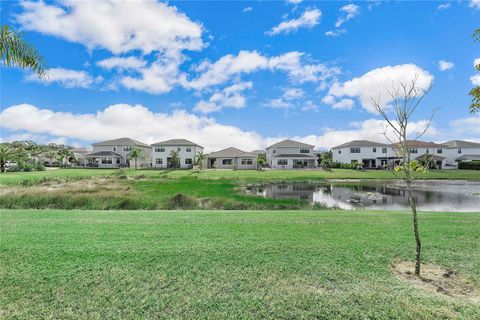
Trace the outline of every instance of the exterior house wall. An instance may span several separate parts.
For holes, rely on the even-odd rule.
[[[445,154],[443,155],[447,157],[446,162],[445,169],[457,169],[458,167],[458,162],[455,161],[455,159],[463,155],[480,155],[480,148],[468,148],[465,147],[461,148],[445,148],[444,150]]]
[[[167,159],[170,158],[170,153],[173,151],[179,151],[180,164],[180,168],[192,168],[195,162],[196,156],[199,152],[203,152],[203,148],[195,145],[189,146],[171,146],[153,145],[152,148],[152,155],[151,157],[152,167],[157,168],[167,168],[168,163]],[[191,159],[193,164],[187,164],[185,159]],[[161,159],[160,162],[162,163],[157,163],[157,159]],[[159,150],[164,147],[164,152]]]
[[[306,155],[316,157],[314,153],[313,147],[270,147],[266,149],[266,156],[267,162],[270,167],[274,169],[294,169],[294,162],[296,159],[303,160],[301,157]],[[300,153],[300,149],[307,149],[310,151],[307,153]],[[286,161],[286,165],[278,164],[279,160],[282,161]],[[313,160],[313,168],[317,166],[316,160]],[[288,157],[282,157],[277,155],[289,155]],[[291,155],[299,155],[299,157],[292,156]],[[311,162],[312,160],[308,159],[304,159]]]
[[[131,150],[125,151],[123,145],[114,146],[100,145],[93,145],[93,153],[103,151],[112,151],[122,156],[119,163],[106,164],[98,163],[98,167],[107,168],[115,168],[123,166],[130,164],[130,167],[134,168],[134,159],[130,160],[127,158],[129,153],[135,148],[143,149],[144,157],[142,158],[137,158],[137,167],[141,168],[144,167],[150,167],[151,155],[151,148],[141,146],[131,145]]]

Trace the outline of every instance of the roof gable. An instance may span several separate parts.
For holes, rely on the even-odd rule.
[[[239,149],[232,147],[228,147],[230,148],[223,149],[219,151],[211,153],[206,157],[213,158],[234,158],[246,153],[246,152]]]
[[[347,147],[368,147],[373,146],[371,147],[380,146],[388,146],[388,144],[382,143],[366,140],[353,140],[346,143],[333,147],[332,149],[335,149]]]
[[[445,142],[442,144],[448,145],[448,148],[480,148],[480,143],[473,142],[460,140],[452,140],[450,141]]]
[[[124,138],[121,138],[94,143],[91,145],[96,146],[110,146],[125,145],[129,145],[140,146],[150,148],[150,145],[144,143],[127,137],[122,137]]]
[[[307,147],[312,148],[315,146],[313,145],[312,145],[297,141],[289,139],[288,139],[281,141],[270,146],[265,149],[269,149],[275,147]]]
[[[163,146],[195,146],[203,148],[203,147],[195,143],[185,139],[171,139],[166,141],[158,142],[151,145],[154,146],[158,146],[156,145]]]

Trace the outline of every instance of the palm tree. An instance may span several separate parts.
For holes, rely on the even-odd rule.
[[[24,39],[22,34],[17,32],[8,26],[5,25],[0,28],[0,60],[7,66],[16,66],[22,68],[30,68],[41,78],[46,77],[46,71],[43,58],[35,48],[27,42]]]
[[[206,158],[206,155],[202,152],[198,152],[196,156],[196,160],[195,164],[200,168],[201,171],[203,168],[203,164]]]
[[[12,150],[9,146],[5,144],[1,144],[0,147],[0,172],[5,172],[5,165],[7,161],[12,160],[13,156],[13,154]]]
[[[129,160],[130,159],[134,159],[134,165],[136,171],[137,169],[137,160],[138,158],[142,158],[144,157],[144,153],[142,149],[138,148],[134,148],[128,155]]]

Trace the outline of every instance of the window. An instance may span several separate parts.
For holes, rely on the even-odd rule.
[[[310,149],[308,148],[300,148],[300,153],[310,153]]]
[[[429,149],[427,147],[426,152],[428,155],[429,153]]]
[[[126,152],[130,152],[132,149],[130,145],[126,146],[123,146],[123,151]]]
[[[181,147],[177,147],[177,151],[180,152],[181,151]]]
[[[156,164],[161,165],[163,165],[163,158],[156,158]]]
[[[462,153],[461,148],[458,148],[457,152],[459,153],[457,154],[461,154]]]
[[[186,150],[186,152],[191,152],[191,147],[187,147]]]
[[[387,148],[383,147],[385,148],[382,148],[382,153],[386,153],[385,154],[387,153]]]
[[[114,146],[113,149],[114,152],[116,152],[116,146]]]
[[[249,158],[244,158],[242,159],[241,160],[241,165],[252,165],[253,163],[253,159]]]
[[[223,159],[222,161],[222,165],[232,165],[233,163],[233,159]]]
[[[440,148],[438,148],[437,151],[438,154],[441,154],[442,153],[442,149]]]
[[[350,153],[360,153],[361,151],[359,147],[351,147],[350,149]]]
[[[193,162],[192,158],[186,158],[185,160],[185,164],[188,165],[192,165],[193,163]]]
[[[273,149],[272,152],[273,153],[275,154],[276,153],[276,149]]]
[[[418,152],[417,148],[409,148],[409,152],[413,154],[419,153]]]
[[[338,153],[339,154],[341,154],[341,150],[339,148]]]
[[[165,152],[165,147],[161,146],[155,146],[155,152]]]
[[[104,157],[102,157],[101,162],[103,164],[112,164],[112,158]]]
[[[288,160],[286,159],[281,159],[277,160],[277,165],[288,165]]]
[[[373,152],[376,153],[376,147],[373,147]]]

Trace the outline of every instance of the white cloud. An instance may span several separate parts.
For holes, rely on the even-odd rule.
[[[113,57],[98,61],[96,64],[102,68],[109,70],[115,69],[122,70],[126,70],[131,69],[135,70],[141,68],[145,66],[147,62],[145,60],[132,56],[127,57]]]
[[[480,57],[475,59],[474,58],[473,65],[475,67],[477,67],[475,66],[480,65]]]
[[[249,12],[253,11],[253,8],[250,6],[246,7],[243,9],[243,12]]]
[[[142,1],[119,1],[107,0],[102,2],[92,1],[63,1],[58,4],[47,4],[42,1],[37,2],[29,1],[21,2],[23,11],[15,17],[24,30],[37,32],[62,38],[72,42],[83,44],[89,49],[104,48],[116,54],[125,53],[135,49],[147,53],[154,51],[163,51],[200,50],[204,45],[202,39],[202,25],[192,21],[184,14],[178,11],[176,7],[152,0]]]
[[[441,61],[438,61],[438,67],[440,71],[445,71],[451,69],[455,66],[454,63],[443,60],[439,60]]]
[[[382,105],[386,105],[391,99],[386,90],[390,90],[397,87],[399,83],[409,83],[417,76],[416,84],[419,89],[424,90],[430,86],[433,80],[433,76],[426,71],[413,64],[404,64],[402,65],[388,66],[371,70],[363,75],[348,81],[341,83],[334,83],[330,88],[328,94],[330,103],[336,102],[332,97],[338,98],[349,97],[357,97],[360,101],[364,109],[371,112],[375,112],[371,105],[371,98],[378,99]]]
[[[480,0],[470,0],[469,5],[471,7],[477,10],[480,9]]]
[[[303,1],[301,0],[286,0],[287,3],[297,5],[301,3]]]
[[[309,111],[313,111],[318,112],[320,109],[321,108],[310,100],[307,100],[306,102],[302,104],[301,109],[301,110],[306,112]]]
[[[288,88],[284,91],[283,96],[286,100],[294,100],[302,98],[305,94],[304,90],[303,90],[299,88]]]
[[[329,37],[337,37],[341,35],[346,33],[346,30],[344,29],[337,29],[333,30],[325,32],[325,35]]]
[[[480,86],[480,74],[475,75],[470,77],[470,82],[471,80],[472,85],[476,86]]]
[[[305,28],[310,29],[319,24],[321,16],[321,11],[318,9],[307,9],[299,18],[286,21],[282,21],[279,25],[275,26],[269,31],[266,32],[266,34],[271,36],[276,35],[282,33],[287,34],[295,31],[301,28]]]
[[[447,3],[442,4],[438,5],[437,10],[445,10],[450,8],[451,4],[447,2]]]
[[[205,113],[217,112],[225,108],[234,108],[239,109],[245,107],[246,101],[245,97],[241,94],[246,90],[252,88],[252,82],[242,82],[223,89],[222,91],[218,91],[211,96],[208,101],[202,100],[195,106],[194,111]]]
[[[87,143],[126,136],[148,143],[152,143],[168,139],[182,137],[196,142],[206,147],[206,152],[213,151],[232,146],[248,151],[265,147],[284,138],[290,138],[313,144],[317,147],[328,148],[355,139],[363,139],[381,141],[385,139],[382,134],[385,127],[385,121],[372,119],[351,123],[349,127],[344,129],[327,128],[318,135],[271,137],[265,137],[253,131],[244,131],[236,127],[221,124],[208,117],[202,117],[179,110],[172,113],[155,113],[143,106],[123,104],[112,105],[95,113],[74,114],[67,112],[58,112],[48,109],[41,109],[29,104],[22,104],[9,107],[0,112],[0,122],[2,126],[2,130],[6,129],[12,132],[11,136],[6,137],[2,135],[2,141],[10,141],[20,138],[37,141],[60,141],[64,143],[71,139]],[[450,127],[441,132],[433,126],[429,130],[424,138],[444,141],[454,138],[476,140],[480,139],[480,118],[473,116],[468,118],[459,119],[451,122]],[[421,132],[429,120],[419,120],[410,123],[410,134]]]
[[[338,28],[343,24],[356,16],[360,13],[360,7],[357,5],[353,4],[349,4],[347,5],[346,5],[341,8],[340,9],[342,16],[338,18],[335,24],[335,27]]]
[[[280,109],[287,110],[292,108],[295,106],[289,101],[284,100],[286,99],[280,98],[275,98],[277,99],[272,99],[267,101],[264,103],[263,104],[264,107],[266,107],[274,109]]]
[[[85,71],[80,71],[61,68],[52,68],[47,70],[47,74],[45,78],[40,78],[35,74],[31,74],[26,77],[26,80],[36,82],[42,83],[48,85],[53,83],[57,83],[67,88],[89,88],[92,84],[101,82],[103,79],[102,77],[98,77],[94,78]]]
[[[341,99],[341,100],[337,102],[332,105],[332,108],[336,109],[345,110],[352,109],[354,105],[354,101],[351,99]]]

